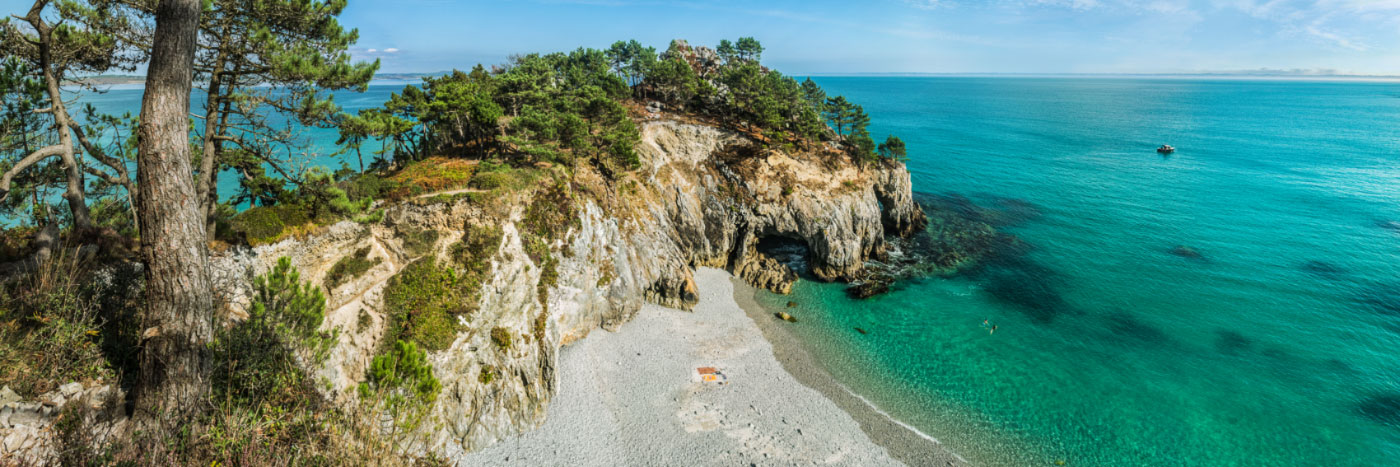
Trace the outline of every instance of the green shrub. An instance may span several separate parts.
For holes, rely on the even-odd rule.
[[[397,181],[382,177],[373,173],[364,173],[340,183],[340,187],[344,190],[350,200],[357,201],[368,199],[382,199],[402,187]]]
[[[385,209],[375,209],[369,213],[360,215],[353,218],[354,221],[361,224],[377,224],[383,221],[385,213]]]
[[[257,324],[267,324],[289,340],[289,344],[302,346],[314,352],[318,357],[317,362],[324,358],[324,353],[334,344],[336,336],[332,333],[317,331],[323,321],[326,301],[321,289],[308,282],[301,282],[299,271],[291,265],[290,258],[282,256],[271,271],[254,279],[253,284],[255,292],[248,321]]]
[[[469,310],[463,306],[458,287],[458,276],[452,269],[440,266],[433,258],[425,258],[407,266],[390,280],[384,291],[384,304],[390,323],[384,342],[403,340],[417,344],[428,350],[441,350],[450,345],[459,327],[455,315],[462,314]]]
[[[33,397],[71,381],[84,381],[112,376],[98,341],[102,326],[97,307],[81,290],[85,269],[72,252],[56,251],[52,257],[35,271],[0,288],[0,386],[9,386],[22,396]]]
[[[300,206],[289,204],[281,204],[274,206],[265,206],[253,207],[233,217],[230,221],[230,228],[248,244],[254,246],[272,243],[281,240],[283,234],[288,228],[301,226],[311,222],[311,219]]]
[[[484,385],[489,384],[498,377],[498,371],[495,366],[488,364],[483,364],[479,370],[478,377],[478,382]]]
[[[411,257],[422,256],[431,252],[436,243],[438,236],[438,231],[431,229],[422,229],[424,230],[407,231],[400,234],[403,241],[403,247],[406,253]]]
[[[325,299],[319,288],[300,281],[300,276],[287,257],[282,257],[271,271],[254,279],[254,295],[248,318],[218,333],[211,347],[215,359],[212,379],[215,402],[243,408],[288,407],[311,403],[319,404],[314,379],[301,367],[296,356],[299,349],[311,354],[312,361],[318,363],[324,360],[338,334],[317,331],[324,318]]]
[[[557,180],[551,185],[545,189],[539,191],[526,209],[522,221],[523,227],[529,232],[549,240],[558,240],[571,228],[576,227],[581,223],[575,211],[574,201],[570,185],[564,180]]]
[[[346,256],[337,261],[328,272],[324,280],[326,290],[332,290],[346,281],[359,277],[371,268],[379,264],[381,260],[377,258],[373,260],[367,259],[371,247],[363,247],[351,255]]]
[[[496,224],[467,224],[462,240],[450,247],[450,256],[469,273],[484,274],[489,267],[491,258],[498,252],[503,235],[502,229]]]
[[[434,376],[431,365],[426,361],[426,352],[413,343],[397,340],[388,352],[374,357],[367,373],[367,381],[360,386],[361,395],[367,397],[378,391],[388,391],[390,396],[389,403],[395,406],[400,400],[400,393],[411,397],[418,402],[427,403],[434,401],[441,389],[440,381]]]
[[[541,312],[536,318],[533,323],[533,329],[534,335],[537,340],[544,341],[548,318],[548,312]]]
[[[536,169],[522,168],[516,168],[507,163],[488,161],[482,161],[478,166],[475,174],[468,184],[469,187],[485,190],[501,190],[514,191],[529,188],[538,178],[540,171]]]
[[[345,190],[339,188],[334,176],[320,167],[315,167],[304,172],[302,183],[293,195],[298,204],[302,205],[310,218],[321,223],[328,223],[345,216],[352,216],[366,209],[373,200],[366,197],[352,202]]]
[[[482,385],[489,385],[498,377],[497,372],[496,365],[482,365],[482,369],[476,372],[476,382],[482,383]]]
[[[471,184],[473,188],[488,190],[492,190],[513,185],[516,180],[510,174],[497,172],[488,172],[486,173],[481,173],[472,179]]]
[[[511,335],[509,331],[502,327],[496,327],[491,330],[490,335],[492,342],[499,348],[503,350],[508,350],[511,346]]]

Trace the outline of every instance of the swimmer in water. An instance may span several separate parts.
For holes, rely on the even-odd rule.
[[[997,330],[998,326],[996,325],[992,325],[991,330],[990,328],[989,334],[992,334]]]

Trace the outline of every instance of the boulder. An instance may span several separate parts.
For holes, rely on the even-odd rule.
[[[1202,259],[1203,255],[1198,251],[1191,247],[1183,245],[1178,245],[1169,250],[1170,254],[1181,257],[1191,259]]]
[[[0,387],[0,406],[4,406],[22,400],[20,396],[8,386]]]
[[[784,312],[778,312],[774,315],[782,320],[793,323],[797,323],[797,319],[788,313]]]
[[[849,297],[855,299],[866,299],[878,295],[886,293],[890,291],[890,282],[885,279],[871,279],[861,283],[847,288],[846,292]]]
[[[83,385],[78,382],[70,382],[59,387],[58,390],[64,399],[71,399],[81,393],[84,389]]]
[[[734,274],[744,280],[751,285],[781,294],[790,294],[793,285],[798,279],[797,274],[784,264],[762,253],[752,252],[734,267]]]

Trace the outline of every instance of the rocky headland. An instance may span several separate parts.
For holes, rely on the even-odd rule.
[[[810,277],[830,281],[855,279],[869,260],[885,255],[887,236],[909,235],[926,222],[912,195],[909,175],[901,163],[888,160],[861,166],[824,147],[795,151],[767,149],[748,135],[711,126],[659,118],[642,124],[641,168],[629,177],[614,181],[590,170],[576,170],[570,182],[521,190],[487,201],[471,196],[386,205],[383,222],[369,225],[345,221],[306,236],[251,248],[235,246],[212,260],[220,298],[232,320],[243,316],[251,295],[249,277],[269,270],[280,257],[289,257],[304,279],[321,284],[338,262],[355,253],[374,264],[361,274],[329,284],[324,330],[337,330],[339,338],[319,371],[335,399],[352,400],[377,349],[384,345],[389,312],[385,291],[412,265],[426,261],[452,265],[461,245],[483,237],[494,243],[483,249],[486,265],[478,293],[468,295],[449,343],[427,354],[442,389],[418,431],[415,449],[423,452],[472,451],[541,426],[559,381],[559,348],[582,338],[597,328],[616,330],[648,304],[691,310],[700,300],[694,275],[698,266],[722,268],[758,287],[782,293],[788,291],[799,274],[756,248],[763,239],[775,237],[805,245]],[[500,233],[482,235],[484,227]]]

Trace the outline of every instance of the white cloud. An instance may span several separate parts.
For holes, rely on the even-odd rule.
[[[384,53],[389,54],[394,54],[399,52],[399,49],[390,47],[392,48],[387,48],[383,50]]]
[[[372,48],[371,48],[366,51],[366,52],[370,54],[373,54],[377,52],[379,50]]]
[[[1326,40],[1337,46],[1356,51],[1364,51],[1369,48],[1364,44],[1358,43],[1351,39],[1329,31],[1321,29],[1316,25],[1307,25],[1304,29],[1309,35]]]

